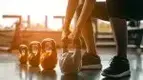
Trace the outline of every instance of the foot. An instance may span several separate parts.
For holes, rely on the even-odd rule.
[[[102,68],[100,57],[98,56],[92,55],[94,54],[85,53],[82,58],[82,65],[81,70],[98,70]]]
[[[108,77],[115,78],[119,78],[127,76],[131,75],[130,74],[129,62],[127,58],[126,58],[115,56],[110,64],[110,66],[104,70],[103,69],[102,75]]]

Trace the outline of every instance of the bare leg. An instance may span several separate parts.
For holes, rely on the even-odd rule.
[[[114,18],[110,18],[111,24],[113,29],[114,37],[116,42],[117,56],[123,57],[127,57],[126,52],[127,54],[127,31],[126,20],[124,19]]]
[[[89,18],[85,24],[82,28],[81,33],[82,33],[82,37],[83,37],[85,42],[86,48],[87,53],[91,53],[92,54],[97,55],[96,52],[95,40],[95,36],[93,30],[91,19]],[[77,10],[76,13],[76,20],[77,22],[79,15],[80,17],[80,13],[82,9],[82,5],[80,5]]]
[[[96,70],[100,70],[102,68],[101,61],[100,57],[97,55],[95,41],[95,37],[92,25],[91,17],[92,16],[88,17],[87,21],[85,23],[83,27],[82,25],[81,34],[83,38],[86,46],[86,53],[83,55],[82,60],[82,65],[81,70],[85,70],[83,69],[87,70],[91,70],[89,69],[94,70],[92,69]],[[82,5],[80,5],[77,10],[76,13],[76,20],[78,20],[78,18],[80,15],[80,13],[82,9]]]
[[[90,18],[86,23],[84,27],[83,25],[82,31],[82,35],[85,41],[87,47],[87,51],[88,53],[92,53],[96,55],[96,49],[95,42],[95,38],[92,25],[91,22]]]

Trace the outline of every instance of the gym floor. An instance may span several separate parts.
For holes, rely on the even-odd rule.
[[[131,72],[131,76],[123,77],[125,78],[116,79],[106,78],[100,75],[101,71],[84,71],[79,73],[79,75],[61,75],[61,74],[60,70],[58,66],[55,69],[55,71],[50,71],[41,73],[38,68],[28,68],[25,66],[19,66],[19,63],[17,57],[13,54],[5,52],[0,52],[0,80],[143,80],[143,65],[142,63],[143,55],[136,55],[138,54],[135,49],[128,49],[128,59],[130,60]],[[102,61],[103,69],[107,67],[108,66],[111,59],[115,54],[115,48],[98,48],[98,53],[101,57]],[[61,53],[61,50],[59,50],[59,53]],[[143,53],[139,53],[142,54],[143,54]]]

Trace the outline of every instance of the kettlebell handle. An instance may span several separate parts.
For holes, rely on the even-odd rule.
[[[40,54],[41,50],[41,44],[40,43],[35,41],[35,43],[33,40],[33,43],[30,43],[29,48],[29,53],[33,53],[32,50],[33,52],[32,47],[32,46],[36,44],[38,47],[38,52],[36,53]]]
[[[21,45],[20,44],[19,49],[20,54],[22,54],[22,50],[23,50],[27,51],[25,52],[27,55],[28,51],[28,47],[25,45]]]
[[[70,41],[68,37],[64,38],[62,41],[63,53],[68,52],[69,51],[68,46],[69,48]],[[77,39],[74,44],[75,45],[73,45],[76,51],[79,50],[77,51],[81,50],[81,43],[80,39]]]
[[[42,52],[45,52],[44,48],[45,50],[45,44],[48,42],[52,45],[52,49],[50,50],[55,51],[56,51],[56,42],[53,40],[55,39],[47,38],[43,40],[41,44],[42,48]]]

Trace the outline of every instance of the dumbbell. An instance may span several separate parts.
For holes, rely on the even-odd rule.
[[[29,52],[28,61],[28,65],[32,66],[33,67],[38,67],[39,66],[40,58],[41,50],[41,46],[40,42],[36,41],[32,41],[29,45]]]
[[[43,71],[49,70],[53,70],[56,66],[57,62],[57,53],[55,40],[50,38],[47,38],[45,39],[41,42],[42,50],[40,61],[40,65]]]
[[[26,64],[27,63],[28,51],[28,47],[26,45],[22,44],[19,46],[19,54],[20,52],[19,57],[20,64]]]

